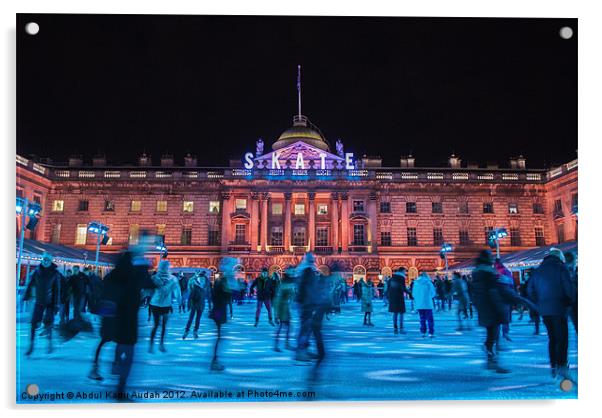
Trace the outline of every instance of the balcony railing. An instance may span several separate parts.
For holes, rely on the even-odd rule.
[[[316,254],[325,255],[332,254],[333,252],[333,247],[329,246],[315,246],[314,251]]]
[[[233,242],[235,243],[231,243],[228,247],[228,251],[233,252],[250,252],[251,247],[249,243],[239,243]]]
[[[283,254],[285,251],[285,249],[283,245],[269,245],[271,246],[267,246],[267,252],[270,254]]]
[[[367,245],[360,245],[354,244],[350,246],[349,247],[349,251],[352,252],[368,252],[369,250],[369,246]]]
[[[295,254],[304,254],[308,251],[308,247],[306,246],[292,246],[292,252]]]

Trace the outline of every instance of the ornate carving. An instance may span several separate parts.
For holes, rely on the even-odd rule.
[[[308,197],[310,201],[316,200],[315,199],[316,193],[314,192],[308,192]]]
[[[229,200],[231,197],[231,193],[229,192],[222,192],[221,195],[222,200]]]
[[[258,200],[259,198],[259,192],[254,192],[256,191],[252,192],[251,193],[251,199],[254,200]]]
[[[292,198],[292,193],[290,192],[285,192],[284,195],[285,200],[290,201]]]
[[[339,193],[337,192],[332,192],[331,195],[332,200],[334,201],[338,201]]]
[[[340,193],[341,199],[342,200],[346,201],[347,199],[348,201],[349,196],[348,192],[345,191]]]
[[[262,192],[261,195],[262,200],[270,200],[271,196],[269,192]]]
[[[376,192],[370,192],[369,199],[373,201],[377,200],[377,196],[378,197]]]

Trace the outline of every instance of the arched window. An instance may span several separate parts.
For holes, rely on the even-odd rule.
[[[363,265],[358,265],[354,267],[353,272],[353,280],[356,281],[367,278],[366,277],[366,269]]]
[[[330,272],[330,267],[326,265],[321,265],[318,269],[321,273],[321,274],[325,276],[329,276],[331,271]]]
[[[389,267],[383,267],[381,271],[381,276],[382,274],[383,278],[388,278],[392,277],[393,273],[391,268]]]
[[[270,277],[275,271],[281,278],[282,276],[282,269],[280,266],[276,265],[272,265],[269,269],[269,273]]]

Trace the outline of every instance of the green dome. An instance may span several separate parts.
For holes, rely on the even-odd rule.
[[[329,146],[325,139],[318,129],[313,127],[306,117],[297,115],[294,118],[293,126],[282,133],[272,147],[273,150],[277,150],[290,145],[296,142],[301,141],[325,151],[329,151]]]

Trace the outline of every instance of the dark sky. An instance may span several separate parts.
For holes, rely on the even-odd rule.
[[[382,156],[386,165],[398,166],[400,155],[412,152],[419,166],[445,165],[452,150],[465,161],[506,163],[508,157],[522,153],[532,169],[575,158],[577,146],[577,19],[508,19],[185,16],[49,15],[17,15],[17,153],[64,161],[75,152],[89,159],[99,151],[116,163],[133,162],[144,149],[157,161],[164,152],[173,153],[179,163],[187,151],[197,155],[201,165],[225,166],[230,158],[254,150],[255,139],[263,137],[268,148],[289,125],[297,111],[296,66],[302,64],[303,111],[332,144],[341,137],[348,152]],[[22,29],[28,21],[38,22],[41,31],[33,37]],[[576,34],[569,41],[559,37],[559,29],[569,24]]]

